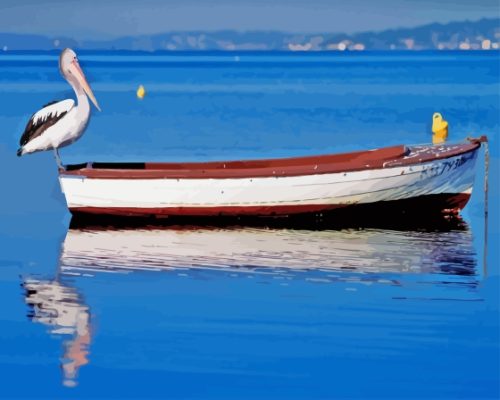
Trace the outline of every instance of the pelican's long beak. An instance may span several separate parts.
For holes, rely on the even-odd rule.
[[[77,60],[75,58],[75,60],[71,62],[70,68],[72,72],[75,76],[85,92],[92,102],[100,112],[101,110],[95,97],[93,93]]]

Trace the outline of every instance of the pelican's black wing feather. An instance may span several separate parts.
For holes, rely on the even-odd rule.
[[[74,107],[74,101],[70,99],[67,100],[50,102],[39,111],[32,115],[25,128],[20,140],[20,145],[24,146],[32,140],[41,135],[51,126],[58,122],[62,118]]]

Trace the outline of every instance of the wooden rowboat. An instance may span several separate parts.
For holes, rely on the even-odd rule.
[[[406,212],[422,213],[427,210],[439,212],[462,209],[471,197],[478,151],[486,136],[457,144],[398,146],[341,154],[278,159],[239,161],[183,163],[103,163],[97,162],[67,166],[59,170],[59,179],[70,211],[74,214],[90,214],[124,216],[152,216],[161,217],[184,216],[204,217],[211,216],[287,216],[323,213],[334,210],[350,210],[364,206],[396,206]]]

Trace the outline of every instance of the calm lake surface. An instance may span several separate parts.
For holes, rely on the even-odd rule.
[[[484,259],[484,175],[483,150],[478,164],[475,191],[463,215],[463,224],[428,228],[318,230],[238,227],[69,228],[70,218],[57,179],[56,166],[51,153],[40,153],[19,159],[15,155],[19,138],[30,115],[47,102],[74,96],[57,71],[57,54],[0,53],[0,172],[3,184],[0,212],[0,398],[213,398],[217,399],[414,398],[499,398],[499,386],[499,197],[500,58],[498,52],[450,53],[268,54],[185,54],[81,53],[80,60],[103,111],[94,113],[83,139],[61,152],[63,162],[245,159],[315,154],[430,141],[431,115],[439,110],[450,123],[450,141],[485,134],[490,137],[489,246]],[[146,98],[139,100],[134,92],[141,83],[147,90]]]

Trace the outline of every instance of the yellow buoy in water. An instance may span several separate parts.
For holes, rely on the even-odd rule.
[[[138,98],[141,99],[143,99],[145,97],[146,91],[143,85],[140,85],[138,88],[136,93]]]
[[[444,143],[448,136],[448,122],[444,120],[440,113],[433,113],[433,122],[432,126],[433,136],[433,144],[437,144]]]

